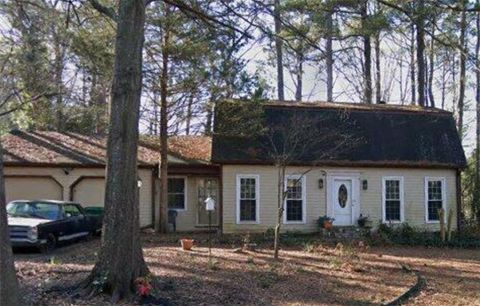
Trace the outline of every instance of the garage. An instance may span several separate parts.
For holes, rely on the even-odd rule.
[[[105,185],[105,179],[102,177],[82,177],[75,183],[72,189],[72,200],[75,202],[80,204],[85,207],[94,206],[104,207]]]
[[[14,200],[32,200],[39,199],[62,200],[63,194],[62,186],[53,177],[45,176],[5,176],[6,197],[7,203]]]

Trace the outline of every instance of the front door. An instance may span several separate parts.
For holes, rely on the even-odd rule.
[[[205,200],[210,196],[215,202],[215,210],[211,212],[211,226],[218,226],[218,217],[220,204],[219,202],[219,186],[217,178],[199,178],[197,181],[198,191],[197,214],[197,225],[201,226],[205,226],[209,225],[209,213],[206,209]]]
[[[353,195],[352,188],[352,179],[348,179],[344,178],[338,179],[334,179],[332,200],[334,209],[334,225],[341,226],[347,226],[352,225],[352,199]]]

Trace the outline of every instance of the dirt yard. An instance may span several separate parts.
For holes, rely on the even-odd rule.
[[[272,251],[268,248],[259,248],[254,252],[238,252],[239,245],[225,244],[216,244],[212,251],[212,260],[209,264],[207,245],[204,240],[190,252],[182,251],[175,241],[177,237],[171,237],[166,241],[148,233],[144,237],[144,251],[150,270],[160,281],[160,288],[156,293],[174,305],[379,305],[392,300],[410,288],[417,280],[416,276],[407,270],[418,270],[426,277],[427,285],[420,294],[409,301],[406,305],[480,305],[480,250],[461,250],[394,247],[382,248],[369,248],[365,246],[326,246],[311,244],[282,250],[281,255],[282,260],[278,262],[272,261]],[[26,302],[35,305],[109,305],[107,297],[97,297],[89,301],[73,299],[60,292],[45,293],[50,287],[60,285],[69,286],[85,277],[92,267],[100,242],[96,240],[61,247],[52,254],[46,255],[29,252],[16,252],[16,266]]]

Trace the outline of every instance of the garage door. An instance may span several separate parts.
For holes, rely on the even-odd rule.
[[[76,184],[72,191],[73,193],[73,201],[78,203],[85,207],[92,206],[97,206],[104,207],[105,182],[105,178],[83,178]]]
[[[6,196],[7,202],[15,200],[32,200],[41,199],[62,200],[62,188],[53,178],[45,177],[5,177]]]

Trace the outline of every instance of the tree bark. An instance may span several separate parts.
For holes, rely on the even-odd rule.
[[[375,83],[376,93],[376,103],[378,104],[382,102],[381,85],[381,66],[380,62],[381,58],[380,37],[380,33],[376,33],[374,42],[375,52],[375,70],[376,68],[375,75],[376,75],[375,79],[376,85]]]
[[[457,126],[460,137],[463,138],[463,123],[464,103],[465,97],[466,75],[467,49],[466,48],[466,37],[467,25],[466,12],[464,9],[461,14],[460,35],[460,65],[459,88],[458,110]],[[462,8],[465,8],[466,4],[466,0],[462,0]]]
[[[14,264],[13,256],[10,241],[7,217],[6,208],[5,189],[5,185],[3,161],[3,149],[0,142],[0,305],[10,305],[15,306],[20,305],[20,301],[18,291],[18,284]]]
[[[118,16],[115,55],[114,77],[112,88],[112,98],[108,139],[105,202],[105,213],[102,242],[98,259],[89,277],[81,283],[79,289],[86,295],[101,291],[111,294],[113,303],[128,297],[133,293],[135,280],[139,277],[145,276],[148,272],[144,259],[140,241],[139,210],[139,195],[137,165],[138,131],[142,83],[142,53],[144,38],[145,8],[144,0],[120,0],[118,7]]]
[[[303,93],[302,94],[303,84],[303,54],[300,53],[302,52],[298,52],[297,55],[297,69],[296,74],[297,80],[295,96],[295,100],[297,101],[301,101]]]
[[[167,104],[168,90],[169,64],[170,29],[169,25],[165,23],[164,30],[164,41],[162,51],[162,72],[160,88],[161,101],[160,112],[160,135],[161,151],[160,174],[161,185],[160,186],[160,218],[159,231],[165,234],[168,230],[168,102]],[[165,12],[165,16],[168,24],[170,12],[170,8],[168,4],[165,4],[164,8]]]
[[[412,22],[411,28],[410,49],[410,72],[411,92],[411,103],[414,104],[416,103],[416,83],[415,79],[416,79],[415,58],[415,27],[413,23]]]
[[[480,224],[480,12],[476,12],[476,22],[477,38],[475,50],[475,61],[476,89],[476,138],[475,161],[475,190],[473,196],[473,209],[475,213],[476,219],[478,224]],[[480,4],[480,0],[476,0],[476,6],[478,7]]]
[[[274,16],[275,38],[276,55],[277,77],[277,88],[278,100],[282,101],[285,100],[284,91],[284,84],[283,61],[283,42],[280,36],[282,28],[281,23],[280,0],[274,0]]]
[[[372,97],[373,93],[372,88],[372,77],[371,73],[372,61],[371,40],[369,32],[363,35],[363,42],[364,46],[363,50],[364,62],[364,103],[372,104]],[[368,18],[368,0],[364,0],[361,6],[362,30],[368,32],[368,29],[366,29],[366,22]]]
[[[434,49],[435,45],[434,43],[435,41],[434,36],[435,38],[435,29],[436,27],[435,16],[432,22],[432,23],[431,37],[432,36],[430,43],[429,64],[428,90],[429,102],[429,103],[431,107],[435,107],[435,103],[433,91],[433,87],[434,69],[435,53]]]
[[[327,32],[325,48],[326,50],[326,63],[327,79],[326,83],[327,91],[327,102],[333,102],[333,44],[333,8],[327,12],[326,23]]]
[[[286,165],[277,165],[278,182],[277,187],[277,223],[275,227],[274,236],[274,259],[278,260],[279,256],[280,232],[283,220],[284,206],[284,199],[285,179]]]
[[[418,101],[418,105],[425,106],[425,60],[424,56],[425,50],[425,40],[424,17],[424,0],[420,0],[416,3],[418,3],[416,20],[416,35],[417,47],[416,51],[417,55],[417,85]]]

